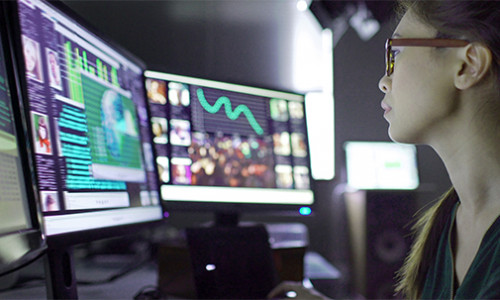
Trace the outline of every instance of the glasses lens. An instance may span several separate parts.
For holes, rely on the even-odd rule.
[[[389,76],[391,75],[393,70],[394,64],[393,57],[391,49],[391,39],[388,39],[386,42],[385,49],[386,47],[386,75]]]
[[[390,57],[389,64],[389,74],[390,76],[393,72],[394,68],[394,61],[393,52],[391,51],[389,51],[389,59]]]

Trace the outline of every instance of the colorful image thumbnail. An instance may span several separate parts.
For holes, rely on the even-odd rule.
[[[181,105],[186,107],[189,106],[190,102],[190,93],[187,85],[175,82],[170,82],[168,86],[169,88],[168,95],[169,103],[175,106],[181,106]]]
[[[24,35],[23,34],[22,39],[26,72],[28,77],[37,81],[43,82],[43,73],[41,56],[39,43],[31,39]]]
[[[283,122],[288,121],[289,117],[288,109],[286,100],[278,99],[271,99],[270,102],[270,114],[272,119],[277,121],[281,121]]]
[[[304,111],[303,104],[300,102],[290,101],[288,104],[289,109],[290,113],[290,118],[295,119],[303,119],[304,117]]]
[[[152,117],[151,120],[152,125],[152,129],[154,136],[153,141],[154,139],[154,143],[159,144],[166,144],[168,141],[168,130],[167,119],[165,118]]]
[[[46,48],[47,63],[49,76],[49,82],[50,86],[59,90],[62,90],[62,83],[60,67],[58,53],[52,49]]]
[[[287,132],[283,132],[279,133],[274,133],[273,135],[274,151],[275,154],[283,156],[289,156],[291,153],[290,134]]]
[[[59,211],[60,209],[59,201],[58,197],[57,192],[51,191],[41,191],[40,193],[42,204],[41,202],[42,209],[44,212],[48,212]]]
[[[152,103],[162,104],[166,104],[166,84],[164,81],[151,79],[146,79],[146,84],[147,94],[148,100]]]
[[[295,184],[295,188],[300,189],[309,189],[310,187],[310,181],[309,170],[307,167],[303,166],[297,166],[295,167],[294,168],[294,175],[293,173]]]
[[[170,122],[171,129],[170,132],[170,140],[172,145],[185,146],[189,146],[191,143],[191,126],[189,121],[176,119],[171,119]]]
[[[293,186],[293,182],[292,167],[288,165],[278,165],[274,168],[277,174],[276,183],[278,188],[282,188],[291,189]]]
[[[172,158],[171,162],[172,174],[172,183],[175,184],[191,184],[191,160],[186,158]]]
[[[40,114],[33,112],[31,113],[33,126],[34,134],[33,133],[35,148],[35,153],[42,154],[53,154],[52,143],[50,133],[49,118],[45,115]]]
[[[165,183],[167,183],[170,181],[169,168],[169,163],[168,158],[163,156],[160,156],[156,159],[158,171],[160,180]]]
[[[291,134],[292,155],[296,157],[303,157],[307,156],[307,144],[305,139],[305,135],[301,133],[295,133],[295,132]]]

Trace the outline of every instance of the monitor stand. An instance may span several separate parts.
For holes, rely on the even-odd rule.
[[[73,258],[73,248],[71,247],[53,248],[49,246],[47,250],[46,262],[46,275],[47,295],[48,299],[78,299],[77,288],[77,284],[75,274],[75,270]]]
[[[274,264],[272,252],[267,231],[264,225],[257,225],[247,226],[239,224],[239,213],[216,212],[214,225],[207,227],[186,228],[186,234],[192,267],[193,277],[198,298],[203,299],[265,299],[267,295],[279,281],[278,273]]]
[[[214,226],[217,227],[238,227],[240,217],[239,213],[223,212],[216,212],[215,215],[215,222]]]

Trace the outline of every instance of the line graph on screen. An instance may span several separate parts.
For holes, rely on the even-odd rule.
[[[197,91],[198,100],[201,105],[205,111],[211,114],[216,114],[224,105],[224,111],[227,117],[231,120],[236,120],[243,114],[252,128],[255,133],[259,135],[263,135],[264,131],[260,124],[256,120],[251,110],[246,105],[242,104],[239,105],[233,110],[231,101],[228,97],[224,96],[219,97],[213,105],[208,102],[205,96],[204,90],[198,87]]]

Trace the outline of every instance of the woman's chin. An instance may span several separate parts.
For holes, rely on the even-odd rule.
[[[398,132],[395,130],[391,130],[390,126],[388,132],[388,134],[390,139],[394,142],[399,143],[411,144],[415,144],[417,143],[415,138],[411,135],[407,134],[403,134],[402,132]]]

